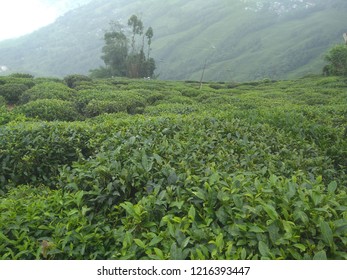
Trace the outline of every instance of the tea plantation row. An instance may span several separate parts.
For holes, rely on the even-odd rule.
[[[344,78],[330,77],[309,77],[294,81],[265,81],[248,83],[205,83],[201,90],[196,82],[173,82],[117,79],[93,80],[83,76],[70,76],[62,80],[33,77],[21,74],[0,78],[0,258],[5,259],[347,259],[347,144],[346,137],[347,115],[347,82]]]

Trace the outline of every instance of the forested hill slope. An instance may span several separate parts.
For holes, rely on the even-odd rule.
[[[282,0],[281,4],[272,0],[257,1],[253,0],[172,0],[168,1],[150,0],[146,1],[134,0],[95,0],[90,3],[66,14],[53,24],[20,39],[0,43],[0,64],[15,72],[29,72],[36,75],[63,76],[73,73],[87,73],[91,69],[103,64],[100,58],[103,44],[103,35],[112,19],[125,24],[130,15],[135,14],[139,15],[147,26],[151,25],[154,30],[152,53],[157,62],[157,73],[161,79],[200,79],[203,67],[206,61],[205,80],[233,80],[237,81],[267,78],[277,79],[290,78],[320,72],[324,64],[323,58],[328,49],[334,44],[342,42],[342,35],[347,29],[347,3],[343,0],[333,0],[329,1],[317,0],[304,1],[294,0]]]

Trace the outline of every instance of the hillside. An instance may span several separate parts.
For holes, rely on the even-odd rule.
[[[281,5],[274,1],[266,0],[261,1],[245,0],[232,1],[220,0],[163,1],[155,0],[147,1],[95,0],[90,3],[67,13],[54,23],[32,34],[19,39],[0,43],[0,64],[7,67],[14,72],[28,72],[38,75],[62,77],[72,73],[86,74],[91,69],[103,64],[100,59],[104,31],[108,28],[110,20],[116,20],[125,24],[128,17],[133,13],[141,16],[145,24],[153,27],[155,35],[152,46],[153,50],[152,55],[157,61],[157,73],[161,79],[187,80],[200,80],[203,66],[206,60],[205,80],[241,81],[266,78],[277,79],[296,77],[311,73],[319,73],[324,65],[323,56],[332,45],[342,42],[342,35],[346,28],[346,16],[347,6],[344,0],[324,1],[320,0],[302,1],[291,0],[283,1]]]
[[[221,260],[260,259],[283,260],[320,259],[347,260],[347,173],[347,144],[345,140],[347,123],[347,106],[346,77],[308,77],[301,79],[275,82],[268,80],[244,83],[205,83],[201,90],[199,83],[120,79],[94,80],[79,76],[68,77],[64,80],[17,75],[9,77],[0,77],[0,259],[64,259],[68,260],[121,259],[170,259]]]

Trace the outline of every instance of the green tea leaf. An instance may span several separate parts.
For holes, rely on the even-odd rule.
[[[293,246],[299,249],[300,249],[301,252],[304,252],[306,250],[306,246],[305,246],[302,244],[294,244]]]
[[[177,246],[176,243],[173,243],[170,249],[170,259],[175,260],[181,260],[185,259],[184,253],[182,249]]]
[[[159,243],[163,240],[163,238],[158,236],[155,236],[150,242],[148,245],[150,247],[155,245]]]
[[[140,247],[144,249],[146,248],[146,245],[142,240],[138,239],[133,239],[134,242]]]
[[[164,256],[164,255],[161,249],[158,248],[154,248],[154,251],[157,256],[162,260],[165,259]]]
[[[149,160],[146,154],[144,153],[142,156],[142,167],[143,167],[145,171],[149,172],[152,168],[153,164],[153,161],[149,161]]]
[[[213,173],[209,178],[209,185],[212,185],[218,182],[220,177],[218,173]]]
[[[244,206],[243,203],[241,195],[237,194],[236,194],[232,196],[233,202],[236,204],[234,205],[240,209]]]
[[[203,190],[199,189],[199,190],[193,192],[193,194],[202,200],[205,200],[206,198],[205,192]]]
[[[259,251],[262,256],[265,257],[270,257],[270,250],[268,246],[265,242],[261,241],[259,241],[258,246]]]
[[[167,179],[168,180],[168,184],[171,185],[177,184],[176,183],[178,179],[177,175],[176,175],[175,171],[172,170],[169,175]]]
[[[76,194],[76,203],[78,207],[80,207],[82,202],[82,200],[84,193],[82,189],[80,192],[79,190]]]
[[[296,259],[294,260],[298,260],[302,259],[301,254],[296,250],[294,249],[296,248],[289,248],[287,249],[289,253],[290,253],[292,257],[290,257]]]
[[[315,206],[316,206],[321,203],[322,199],[323,199],[323,195],[319,192],[315,191],[313,191],[311,195],[311,197]]]
[[[216,241],[215,243],[218,249],[221,250],[223,249],[224,245],[223,233],[221,233],[217,236]]]
[[[183,201],[175,201],[170,203],[170,207],[176,207],[180,210],[181,210],[183,205],[184,205],[185,202]]]
[[[333,246],[333,234],[331,229],[328,223],[322,220],[321,219],[319,226],[320,226],[321,234],[322,232],[323,241],[330,246]]]
[[[295,224],[292,222],[283,220],[282,223],[283,227],[287,234],[289,234],[291,236],[293,232],[293,228],[295,228]]]
[[[286,197],[289,199],[293,198],[295,196],[296,192],[296,184],[295,184],[291,182],[288,185],[288,192],[286,193]]]
[[[157,154],[153,154],[154,159],[158,162],[157,163],[161,165],[163,161],[163,159]]]
[[[245,260],[247,256],[247,253],[245,248],[242,248],[241,253],[241,260]]]
[[[263,205],[262,203],[263,208],[271,219],[274,220],[278,219],[278,214],[276,210],[272,205],[268,205],[263,203]]]
[[[304,223],[302,224],[307,224],[309,221],[309,219],[305,212],[304,212],[300,210],[295,210],[294,213],[294,217],[295,221],[300,220]]]
[[[328,193],[333,194],[334,194],[337,188],[337,184],[336,181],[333,181],[329,183],[328,188]]]
[[[223,205],[222,207],[221,207],[215,212],[216,216],[221,223],[226,224],[229,218],[230,218]]]
[[[192,204],[188,212],[188,218],[192,220],[195,220],[196,211],[194,206]]]
[[[132,203],[128,202],[123,202],[125,203],[121,203],[120,206],[126,210],[127,214],[134,217],[137,216],[136,211],[135,213],[134,205]]]
[[[313,259],[314,260],[327,260],[326,252],[322,250],[322,251],[317,252],[314,256]]]
[[[180,245],[181,248],[186,248],[190,241],[190,237],[187,237]]]
[[[260,233],[264,233],[265,231],[263,229],[256,225],[253,225],[249,227],[249,231],[251,232]]]
[[[343,219],[338,220],[334,221],[335,229],[335,234],[342,236],[347,234],[347,220]]]
[[[283,235],[279,233],[280,229],[278,224],[276,223],[272,223],[272,224],[268,226],[267,230],[269,234],[270,240],[273,242],[271,243],[276,243],[276,241]]]
[[[200,249],[196,249],[196,252],[199,260],[205,260],[206,258],[203,253]]]

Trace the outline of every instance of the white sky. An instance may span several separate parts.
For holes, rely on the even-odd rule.
[[[53,22],[59,15],[57,10],[44,4],[39,0],[0,0],[0,41],[6,39],[18,37],[25,34],[30,33],[40,28]]]

